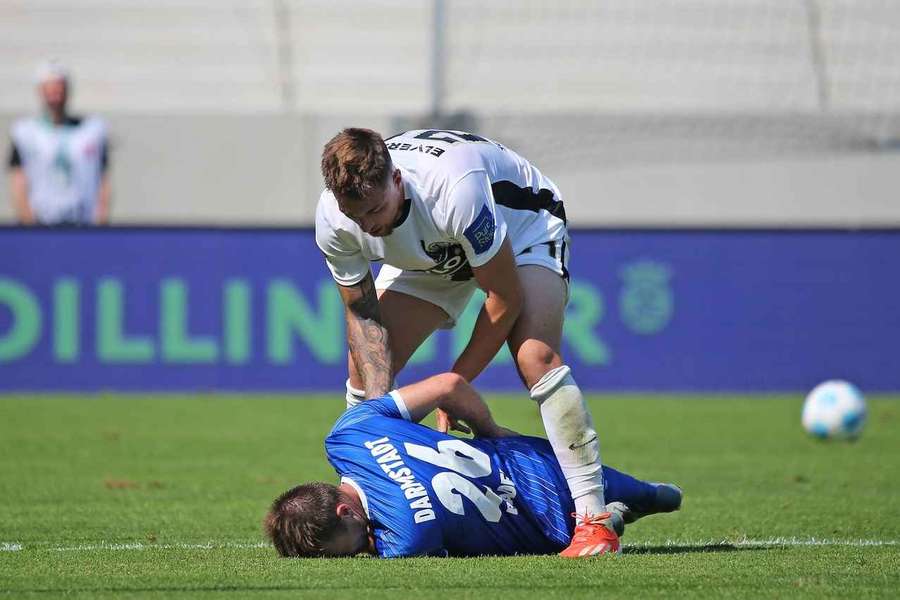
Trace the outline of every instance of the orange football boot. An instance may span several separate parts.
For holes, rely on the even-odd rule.
[[[570,545],[559,554],[563,557],[574,558],[593,556],[608,553],[620,553],[619,537],[616,532],[615,519],[621,520],[621,516],[608,512],[594,515],[580,515],[572,513],[576,520],[576,525]]]

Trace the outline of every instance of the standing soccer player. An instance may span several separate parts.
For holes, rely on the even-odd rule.
[[[453,326],[477,286],[487,294],[471,339],[452,368],[470,382],[486,367],[505,341],[508,345],[521,379],[540,408],[545,430],[568,483],[579,519],[571,544],[563,555],[603,554],[618,544],[616,534],[608,526],[598,439],[583,397],[560,353],[563,319],[568,293],[568,235],[562,199],[556,185],[520,155],[494,141],[459,131],[413,130],[385,139],[369,129],[349,128],[338,133],[324,148],[321,164],[326,187],[316,210],[316,238],[346,306],[349,357],[347,405],[386,394],[393,386],[393,377],[434,330]],[[441,431],[457,425],[444,412],[437,413]],[[384,262],[377,279],[372,278],[369,262]]]

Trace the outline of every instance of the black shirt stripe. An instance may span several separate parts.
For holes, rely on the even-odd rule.
[[[547,189],[541,189],[536,193],[530,188],[522,188],[509,181],[499,181],[492,184],[492,191],[496,203],[505,207],[518,210],[529,210],[536,213],[543,209],[566,223],[567,219],[562,201],[555,199],[552,191]]]

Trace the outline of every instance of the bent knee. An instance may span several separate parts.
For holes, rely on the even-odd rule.
[[[516,361],[519,366],[534,369],[538,369],[545,368],[549,370],[558,366],[557,362],[561,363],[561,358],[559,353],[555,349],[543,342],[538,340],[526,340],[519,348],[516,357]]]
[[[546,344],[536,340],[528,340],[520,346],[515,358],[517,366],[526,386],[530,388],[534,385],[548,372],[564,364],[561,356],[557,351]]]

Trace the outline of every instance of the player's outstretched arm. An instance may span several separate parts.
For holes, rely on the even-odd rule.
[[[522,290],[510,242],[506,239],[497,254],[482,266],[473,268],[473,273],[478,284],[487,296],[477,319],[471,339],[455,363],[452,370],[471,381],[489,364],[508,337],[519,314],[523,303]]]
[[[373,278],[370,271],[359,283],[351,286],[337,285],[346,310],[348,345],[355,364],[363,381],[367,398],[375,398],[386,394],[393,386],[393,377],[392,360],[388,333],[380,316],[378,301]]]
[[[453,373],[444,373],[401,388],[398,391],[409,413],[411,420],[418,422],[436,409],[441,409],[453,418],[464,422],[469,426],[476,437],[504,437],[518,434],[496,424],[488,407],[475,389],[460,375]]]

